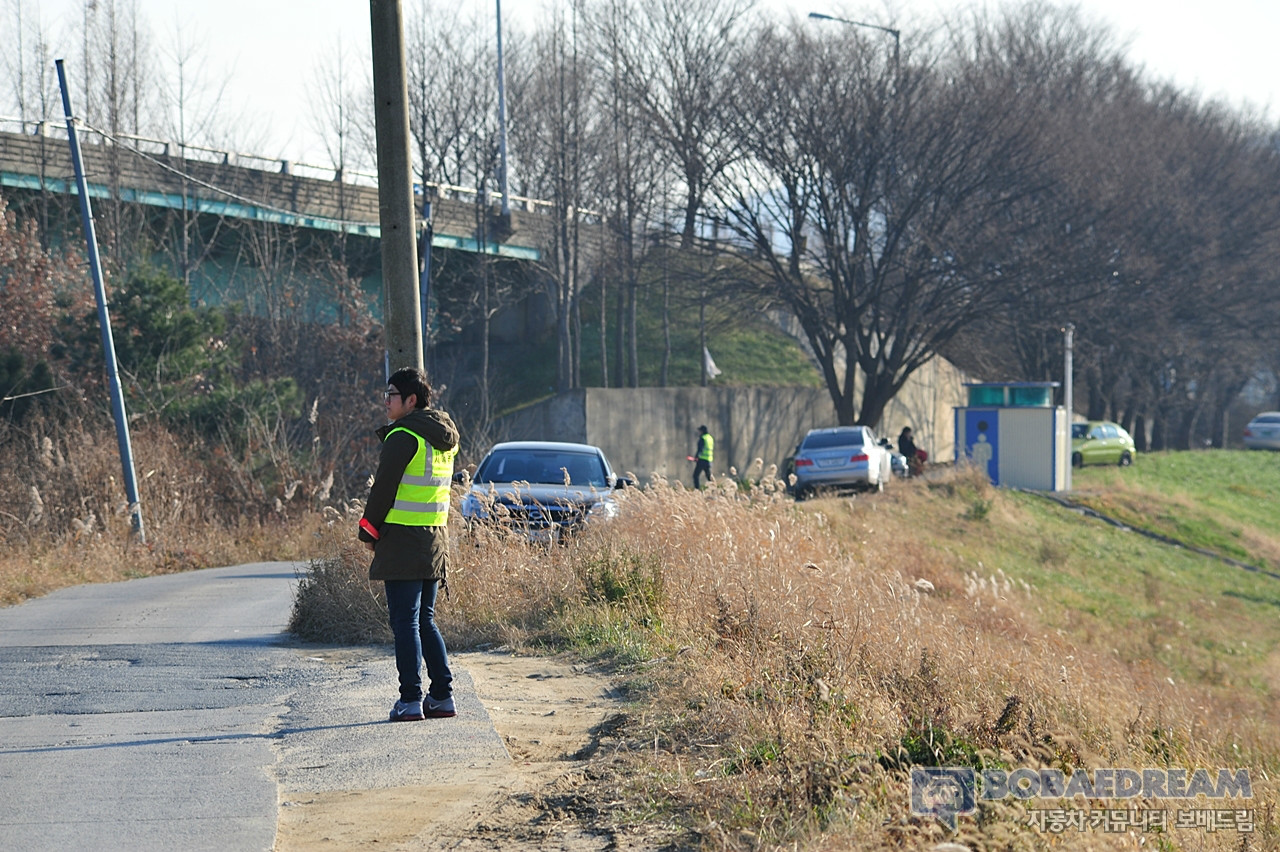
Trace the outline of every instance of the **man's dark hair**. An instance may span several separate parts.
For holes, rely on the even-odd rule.
[[[699,427],[699,431],[702,433],[706,433],[709,431],[708,430],[707,426],[703,425]]]
[[[432,390],[423,372],[413,367],[404,367],[393,373],[388,380],[388,384],[393,386],[402,394],[402,399],[412,394],[417,396],[415,409],[424,409],[429,405]]]

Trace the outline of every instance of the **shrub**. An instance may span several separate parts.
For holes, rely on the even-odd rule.
[[[368,579],[368,551],[353,539],[339,540],[340,533],[350,531],[345,527],[324,536],[327,554],[310,560],[306,570],[299,572],[294,605],[289,623],[289,631],[306,640],[340,644],[361,644],[389,642],[392,638],[387,617],[386,601],[382,584]]]

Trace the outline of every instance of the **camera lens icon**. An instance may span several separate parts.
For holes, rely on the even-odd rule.
[[[911,771],[911,812],[916,815],[934,816],[954,831],[957,826],[957,816],[975,813],[976,808],[975,799],[975,774],[973,769],[961,767],[913,767]]]

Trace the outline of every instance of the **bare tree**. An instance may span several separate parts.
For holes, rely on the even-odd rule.
[[[25,42],[28,26],[24,19],[24,0],[5,0],[6,12],[13,24],[13,49],[5,52],[0,59],[10,83],[10,93],[17,107],[18,118],[25,124],[30,118],[28,79],[26,73],[28,56]]]
[[[406,22],[410,125],[423,182],[476,187],[481,176],[475,173],[476,148],[497,137],[496,56],[490,45],[491,36],[476,17],[458,20],[456,10],[444,10],[426,0],[421,1],[415,15]],[[449,18],[449,26],[440,26],[444,16]]]
[[[223,75],[218,83],[209,71],[209,58],[201,42],[175,18],[173,32],[161,54],[169,71],[160,75],[160,89],[165,107],[165,138],[176,144],[178,158],[175,162],[180,173],[182,206],[177,215],[178,240],[173,252],[181,280],[190,289],[194,271],[208,259],[224,230],[225,220],[219,216],[208,229],[201,228],[192,198],[192,185],[185,164],[191,146],[213,146],[224,139],[223,129],[228,123],[221,113],[227,78]]]
[[[1099,390],[1091,390],[1090,412],[1127,416],[1129,408],[1153,421],[1155,447],[1186,448],[1221,438],[1221,416],[1260,364],[1254,344],[1261,329],[1276,327],[1276,314],[1260,309],[1277,283],[1275,270],[1280,242],[1280,205],[1271,189],[1280,174],[1280,158],[1268,144],[1262,128],[1229,113],[1169,91],[1156,91],[1144,111],[1133,110],[1131,127],[1143,130],[1132,147],[1132,173],[1141,183],[1145,203],[1136,204],[1117,229],[1123,237],[1125,269],[1120,279],[1130,286],[1114,289],[1111,315],[1099,318],[1091,338],[1096,362],[1113,361],[1119,365],[1112,371],[1097,369]],[[1145,312],[1142,328],[1132,330],[1120,311],[1136,304]],[[1116,391],[1146,376],[1132,400],[1124,400]]]
[[[1075,323],[1079,405],[1091,419],[1112,418],[1133,430],[1140,449],[1169,446],[1189,447],[1206,440],[1223,442],[1223,413],[1261,363],[1251,341],[1271,316],[1257,311],[1274,279],[1276,241],[1275,152],[1262,125],[1169,88],[1147,84],[1112,46],[1106,30],[1083,25],[1075,15],[1032,4],[998,21],[983,21],[971,29],[992,72],[1005,74],[1021,90],[1034,94],[1029,103],[1047,132],[1038,137],[1042,153],[1039,188],[1015,201],[1019,220],[1032,224],[1011,247],[1026,275],[1013,277],[1000,294],[1000,307],[974,323],[963,336],[983,342],[987,368],[1029,379],[1058,378],[1062,324]]]
[[[333,183],[337,199],[337,217],[346,220],[349,216],[349,170],[376,165],[376,148],[370,147],[371,139],[376,146],[372,112],[372,84],[366,73],[364,77],[352,74],[353,59],[343,38],[339,36],[333,46],[321,54],[315,75],[318,85],[310,91],[311,120],[314,129],[321,139],[334,170]],[[339,229],[335,238],[332,262],[324,279],[333,283],[344,314],[347,310],[358,288],[348,275],[347,230]],[[358,55],[368,56],[368,48],[358,51]]]
[[[622,56],[629,27],[626,16],[630,11],[628,0],[611,0],[598,6],[591,20],[594,43],[595,65],[608,71],[598,91],[599,111],[606,119],[600,131],[608,141],[601,144],[602,161],[596,165],[594,194],[607,211],[606,218],[614,240],[611,268],[619,287],[615,360],[619,385],[639,386],[638,323],[639,283],[645,251],[645,234],[650,231],[669,202],[665,195],[674,173],[670,151],[661,145],[647,116],[649,107],[638,98],[635,87],[627,83],[627,69]],[[601,359],[607,350],[605,338],[606,277],[601,276]],[[607,386],[608,374],[602,362],[602,376]]]
[[[158,89],[155,78],[156,63],[151,43],[149,24],[139,12],[137,0],[99,0],[85,6],[83,25],[85,91],[79,112],[90,127],[102,132],[107,138],[107,183],[113,196],[98,208],[103,226],[99,231],[109,258],[117,269],[125,268],[146,226],[142,215],[120,199],[123,171],[129,155],[121,143],[130,135],[160,136],[164,113],[158,101]]]
[[[408,77],[411,129],[425,192],[427,184],[476,187],[473,236],[478,250],[474,257],[474,275],[468,278],[463,292],[438,295],[452,306],[450,318],[455,322],[471,320],[481,323],[481,349],[477,380],[479,387],[476,428],[486,429],[491,410],[490,364],[491,321],[513,295],[491,268],[490,246],[498,236],[489,210],[489,188],[497,182],[498,125],[496,79],[496,51],[490,33],[479,17],[458,21],[454,10],[443,10],[424,0],[406,27],[409,60]],[[439,26],[443,15],[450,16],[450,26]],[[514,39],[514,55],[519,56],[518,39]],[[435,346],[434,337],[428,336],[428,347]],[[441,276],[433,275],[433,287]]]
[[[547,259],[542,264],[549,297],[555,312],[557,348],[557,387],[561,391],[580,385],[580,326],[579,301],[583,264],[583,211],[590,203],[587,168],[599,159],[597,119],[590,110],[595,83],[588,60],[577,4],[572,5],[568,15],[557,14],[553,23],[535,36],[528,64],[527,83],[513,90],[513,112],[521,116],[520,124],[512,126],[512,135],[523,151],[523,178],[530,192],[551,201],[554,221]]]
[[[340,180],[343,172],[353,168],[373,166],[374,153],[366,144],[369,137],[367,126],[370,122],[368,104],[372,101],[371,86],[368,79],[352,73],[353,57],[349,44],[340,35],[331,46],[320,54],[314,75],[317,85],[309,91],[309,103],[312,128],[319,137],[331,162],[339,173],[334,177]],[[356,55],[367,56],[368,50],[357,50]]]
[[[10,88],[22,132],[36,131],[39,143],[36,167],[40,183],[35,205],[40,243],[47,250],[52,244],[50,231],[51,213],[59,204],[47,187],[52,159],[51,145],[62,145],[60,141],[50,140],[46,134],[48,124],[61,114],[50,35],[37,7],[33,8],[23,0],[8,0],[16,35],[14,49],[4,53],[4,67],[11,84]]]
[[[651,125],[651,132],[666,147],[678,168],[683,190],[682,247],[688,248],[696,235],[697,216],[710,187],[738,157],[741,139],[732,128],[727,114],[734,92],[743,82],[735,76],[735,56],[742,43],[742,32],[754,0],[618,0],[614,8],[621,13],[605,17],[605,38],[620,69],[621,79]]]
[[[750,157],[718,187],[734,229],[753,243],[780,299],[796,314],[820,365],[840,423],[877,423],[885,406],[908,378],[969,322],[989,310],[1011,271],[1000,264],[1001,248],[1017,237],[1022,224],[1008,217],[1008,205],[1029,189],[1038,130],[1013,90],[953,49],[945,63],[905,45],[901,66],[851,28],[817,40],[795,24],[788,30],[764,28],[753,38],[756,53],[738,67],[738,134]],[[856,369],[864,371],[861,406],[854,406]]]

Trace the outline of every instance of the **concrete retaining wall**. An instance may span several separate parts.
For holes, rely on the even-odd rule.
[[[694,452],[698,425],[706,425],[716,441],[713,473],[720,476],[733,466],[743,474],[755,458],[781,466],[809,429],[837,425],[831,399],[824,388],[684,387],[680,388],[578,389],[526,407],[500,420],[495,431],[504,440],[560,440],[593,444],[602,448],[615,468],[647,480],[654,474],[690,481],[693,464],[685,459]],[[882,426],[875,431],[895,442],[901,427],[911,424],[918,445],[927,450],[931,459],[944,460],[953,457],[953,407],[965,404],[964,376],[946,361],[939,359],[919,371],[886,410]]]
[[[835,424],[834,413],[824,390],[799,388],[696,388],[599,389],[587,394],[587,442],[601,446],[616,466],[645,480],[656,473],[669,478],[690,479],[693,465],[686,457],[695,451],[699,425],[706,425],[716,441],[713,474],[718,475],[735,466],[743,474],[754,458],[760,457],[766,465],[782,463],[808,429]]]

